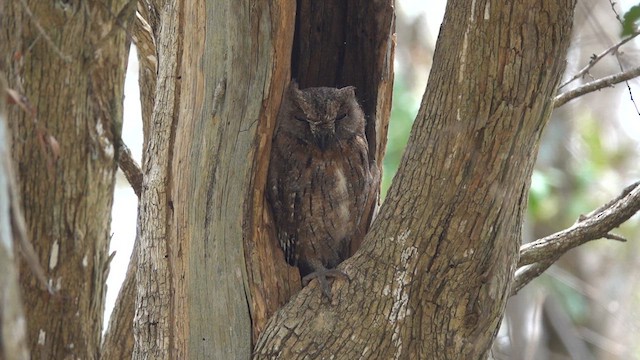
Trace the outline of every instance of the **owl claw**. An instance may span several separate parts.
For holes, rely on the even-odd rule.
[[[335,269],[325,269],[313,272],[303,277],[302,281],[304,286],[308,285],[311,280],[316,279],[319,281],[320,285],[325,296],[330,300],[332,299],[331,291],[327,279],[329,277],[334,278],[342,278],[348,281],[351,281],[347,274],[339,270]]]

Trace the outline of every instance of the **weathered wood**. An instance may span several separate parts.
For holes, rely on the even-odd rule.
[[[293,32],[295,2],[291,1],[254,2],[250,1],[224,1],[215,3],[189,2],[155,4],[150,13],[159,15],[149,23],[157,37],[158,73],[154,110],[150,124],[143,168],[145,178],[139,217],[140,239],[137,306],[134,329],[136,340],[133,358],[249,358],[252,348],[252,323],[265,324],[267,315],[275,310],[296,290],[294,273],[277,259],[277,250],[269,235],[263,197],[271,135],[284,87],[287,82]]]
[[[32,357],[52,359],[76,358],[93,359],[98,356],[101,335],[110,233],[110,218],[116,165],[113,141],[121,126],[124,77],[128,50],[125,23],[134,8],[125,9],[126,0],[99,2],[67,2],[63,3],[22,0],[2,2],[3,23],[0,38],[1,63],[11,87],[24,94],[33,106],[33,114],[14,106],[9,112],[13,152],[28,231],[41,263],[47,272],[49,284],[56,291],[52,296],[32,277],[30,267],[22,261],[20,266],[22,291],[27,319],[29,345]]]
[[[452,0],[448,2],[428,85],[397,175],[377,218],[359,251],[339,267],[349,275],[351,283],[337,282],[333,284],[334,299],[332,305],[323,300],[313,282],[272,318],[256,344],[256,358],[309,359],[335,358],[472,359],[486,358],[502,316],[517,260],[522,218],[526,206],[529,183],[541,133],[553,107],[552,99],[563,70],[571,32],[574,0],[522,0],[506,3],[484,1]]]

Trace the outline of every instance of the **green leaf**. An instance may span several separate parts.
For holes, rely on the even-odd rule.
[[[626,12],[623,17],[623,22],[622,37],[628,36],[632,34],[636,31],[636,23],[640,17],[640,5],[635,5]]]

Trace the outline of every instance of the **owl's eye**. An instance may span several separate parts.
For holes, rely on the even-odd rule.
[[[307,122],[307,119],[301,116],[294,116],[295,119],[302,122]]]
[[[336,118],[335,120],[337,121],[341,120],[345,118],[347,114],[345,113],[343,114],[339,114]]]

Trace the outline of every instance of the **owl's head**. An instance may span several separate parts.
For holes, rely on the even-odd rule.
[[[288,101],[287,112],[281,128],[299,139],[316,146],[323,151],[335,145],[342,140],[346,140],[356,135],[364,135],[364,129],[365,121],[364,116],[355,96],[354,87],[350,86],[338,89],[326,87],[309,88],[300,90],[295,80],[289,87],[286,101]]]

